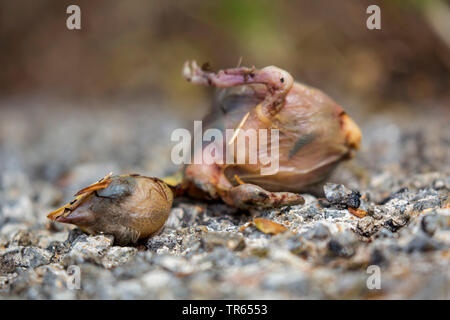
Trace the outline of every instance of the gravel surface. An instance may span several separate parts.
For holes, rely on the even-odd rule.
[[[15,103],[9,102],[0,109],[0,298],[39,299],[295,299],[351,299],[355,298],[450,299],[450,202],[448,198],[450,185],[450,132],[448,112],[406,118],[401,115],[381,114],[356,120],[363,129],[362,149],[354,160],[342,164],[324,188],[323,199],[305,194],[306,204],[273,210],[242,212],[221,203],[210,203],[177,198],[165,228],[160,234],[131,247],[115,246],[113,237],[106,235],[88,236],[76,227],[48,222],[46,214],[72,197],[75,191],[112,171],[116,173],[134,172],[162,177],[176,169],[170,162],[170,132],[181,125],[169,111],[159,108],[109,109],[33,106],[27,110],[15,108]],[[285,225],[287,231],[272,235],[266,234],[249,224],[257,216]],[[379,283],[371,277],[379,272]]]

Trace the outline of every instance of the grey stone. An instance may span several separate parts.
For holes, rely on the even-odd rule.
[[[86,261],[93,262],[98,264],[102,264],[102,260],[106,255],[108,251],[112,245],[114,240],[112,236],[105,236],[101,235],[95,236],[90,236],[82,235],[75,240],[72,244],[71,250],[60,259],[64,265],[78,264],[82,263]]]
[[[9,249],[0,250],[0,260],[2,266],[7,266],[6,269],[10,272],[16,268],[20,267],[27,268],[33,268],[50,263],[52,256],[52,254],[46,250],[40,248],[34,247],[26,247],[21,246],[17,247],[13,247]]]
[[[324,191],[326,199],[332,204],[337,205],[354,208],[358,208],[360,205],[360,194],[358,191],[354,191],[347,188],[343,184],[338,184],[326,183],[324,187]]]
[[[359,220],[357,225],[356,228],[356,232],[360,235],[366,237],[370,237],[377,233],[380,228],[380,226],[370,217],[364,217],[363,219]]]
[[[102,259],[102,264],[104,267],[108,269],[125,264],[132,260],[136,253],[137,253],[137,249],[136,248],[128,247],[122,247],[114,246],[116,247],[111,247],[107,252]]]
[[[310,284],[307,278],[303,275],[296,272],[281,272],[277,273],[272,273],[262,281],[262,288],[273,291],[287,291],[300,296],[304,296],[308,294],[310,289]]]
[[[318,239],[320,240],[327,239],[331,234],[329,230],[325,225],[321,223],[318,223],[315,225],[309,230],[306,233],[302,234],[305,238],[310,239]]]
[[[411,240],[408,244],[405,249],[407,252],[422,251],[432,251],[437,250],[442,248],[442,244],[427,236],[419,234]]]
[[[433,236],[437,229],[439,228],[440,216],[435,214],[428,214],[423,217],[421,221],[421,227],[424,232],[430,236]]]
[[[203,248],[208,251],[212,251],[216,247],[221,247],[219,246],[225,247],[232,250],[240,251],[245,248],[245,241],[242,235],[237,234],[228,232],[209,232],[201,236],[201,240]]]
[[[401,216],[399,216],[388,219],[384,222],[384,227],[391,231],[392,232],[396,232],[407,224],[409,220],[409,216],[405,215]]]
[[[328,249],[331,256],[343,257],[348,258],[354,255],[356,248],[357,240],[354,234],[350,231],[346,231],[342,233],[332,237],[328,243]]]

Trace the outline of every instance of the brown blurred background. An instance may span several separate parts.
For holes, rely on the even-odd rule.
[[[207,1],[190,0],[178,1],[120,1],[2,0],[0,8],[1,69],[0,78],[0,93],[2,97],[39,95],[54,96],[64,99],[123,99],[127,101],[136,99],[165,101],[169,107],[180,108],[195,105],[207,90],[188,86],[179,74],[185,59],[196,59],[200,62],[209,62],[216,69],[237,65],[241,56],[243,65],[262,67],[271,64],[287,69],[300,81],[321,88],[338,100],[350,98],[365,101],[375,109],[386,106],[386,101],[412,102],[416,104],[438,100],[449,106],[450,33],[449,26],[449,2],[437,0],[407,0],[385,1],[362,0],[342,1],[273,1],[229,0]],[[82,30],[73,31],[66,28],[66,7],[71,4],[80,5]],[[381,6],[381,30],[367,30],[366,25],[366,9],[371,3]]]
[[[442,0],[423,0],[275,1],[271,0],[161,1],[134,0],[130,1],[0,0],[0,172],[25,172],[34,179],[57,182],[61,185],[77,185],[71,179],[80,179],[79,186],[91,183],[109,172],[137,172],[149,175],[162,176],[177,170],[170,160],[172,130],[181,126],[192,130],[192,121],[202,119],[209,106],[213,90],[191,85],[182,78],[181,71],[185,59],[195,59],[200,63],[209,62],[214,69],[236,66],[242,58],[242,65],[261,67],[275,65],[290,71],[296,80],[320,88],[340,103],[363,130],[362,151],[357,155],[360,165],[382,173],[389,164],[411,173],[439,170],[448,162],[450,137],[445,129],[450,121],[450,3]],[[67,8],[72,3],[81,7],[81,30],[68,30],[66,26]],[[368,30],[366,9],[372,3],[381,7],[381,30]]]

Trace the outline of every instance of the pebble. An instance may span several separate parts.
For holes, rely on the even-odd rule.
[[[412,239],[408,244],[405,249],[408,252],[420,251],[421,252],[438,250],[438,249],[442,248],[442,244],[427,236],[423,235],[418,235]]]
[[[19,267],[26,268],[33,268],[50,263],[52,255],[49,251],[36,247],[28,247],[20,246],[18,247],[13,247],[8,249],[0,250],[0,265],[10,270],[14,270]]]
[[[328,243],[328,249],[331,256],[341,257],[348,258],[355,254],[355,248],[357,244],[357,240],[354,234],[350,231],[346,231],[333,237]]]
[[[209,232],[201,236],[201,240],[203,248],[207,251],[212,251],[216,247],[225,247],[231,250],[238,251],[242,251],[245,247],[245,241],[243,236],[235,233],[225,232]]]
[[[346,188],[343,184],[338,184],[326,183],[324,187],[324,191],[326,199],[333,205],[339,205],[345,207],[358,208],[360,205],[360,192],[356,191]]]

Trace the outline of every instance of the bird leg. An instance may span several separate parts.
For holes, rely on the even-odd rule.
[[[216,73],[206,71],[199,67],[195,61],[191,62],[187,61],[184,66],[183,73],[184,77],[189,81],[197,84],[213,86],[221,88],[225,88],[248,84],[265,84],[267,91],[265,98],[260,105],[265,116],[270,117],[274,115],[281,109],[284,104],[285,97],[293,85],[294,81],[292,76],[286,71],[273,66],[269,66],[259,70],[254,68],[239,67],[221,70]]]
[[[305,202],[304,198],[299,194],[287,192],[270,192],[256,185],[250,184],[242,184],[231,188],[228,194],[228,198],[232,202],[234,206],[242,209],[257,208],[277,208],[285,206],[304,204]]]

